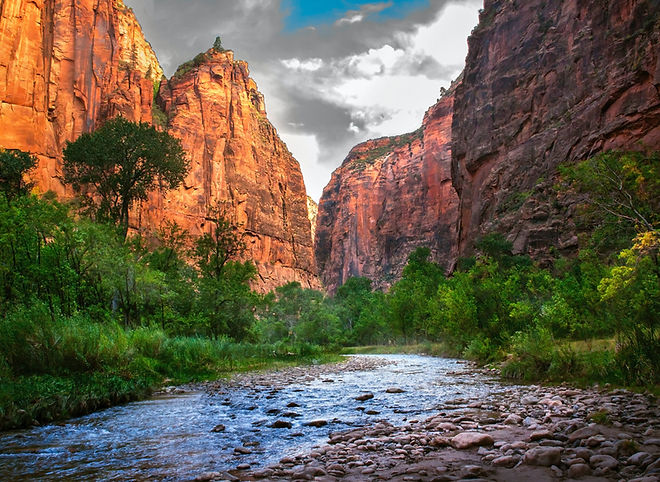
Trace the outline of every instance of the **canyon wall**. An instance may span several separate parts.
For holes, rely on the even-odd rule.
[[[247,257],[255,262],[259,274],[258,289],[269,290],[288,281],[298,281],[305,287],[320,287],[316,276],[306,191],[300,167],[267,119],[263,99],[249,73],[247,63],[235,60],[232,52],[210,49],[161,85],[158,101],[168,119],[168,132],[180,140],[191,161],[191,169],[181,188],[164,196],[154,195],[151,201],[140,210],[138,220],[141,225],[155,225],[164,219],[175,221],[196,235],[211,228],[205,218],[210,207],[219,206],[229,218],[245,231],[248,250]]]
[[[419,246],[429,247],[434,260],[449,268],[456,259],[456,224],[458,213],[458,199],[451,183],[451,159],[450,146],[453,98],[450,93],[427,111],[421,128],[411,134],[368,141],[353,148],[343,163],[333,174],[323,193],[319,206],[315,246],[317,263],[325,286],[332,292],[351,276],[364,276],[373,280],[375,287],[386,288],[399,277],[410,253]]]
[[[81,133],[91,131],[106,119],[119,114],[133,121],[151,121],[154,81],[161,80],[162,70],[133,13],[119,1],[103,0],[3,0],[0,4],[0,147],[28,151],[38,156],[39,164],[33,175],[41,190],[51,190],[63,195],[64,188],[59,181],[62,151],[66,141],[75,140]]]
[[[452,164],[454,183],[460,197],[459,243],[461,253],[469,253],[476,238],[489,231],[498,230],[514,243],[514,252],[530,254],[539,261],[552,259],[551,247],[566,255],[576,251],[577,243],[573,219],[574,199],[557,195],[553,188],[558,164],[584,159],[608,149],[660,149],[660,3],[652,0],[566,0],[551,2],[543,0],[486,0],[479,25],[471,35],[463,82],[457,87],[453,125]]]
[[[266,118],[263,98],[250,78],[246,62],[234,61],[232,52],[210,52],[199,56],[170,81],[161,81],[163,72],[132,11],[119,0],[1,0],[0,5],[0,148],[27,150],[38,157],[39,164],[32,176],[41,192],[51,190],[64,197],[74,194],[60,184],[62,151],[67,141],[75,140],[81,133],[91,131],[109,118],[119,114],[132,121],[151,122],[155,88],[160,84],[160,120],[172,135],[180,138],[192,161],[192,169],[182,188],[165,196],[154,194],[148,203],[135,209],[131,221],[133,229],[153,229],[166,221],[175,220],[194,235],[211,228],[205,220],[209,207],[220,205],[231,219],[243,226],[247,234],[248,254],[256,263],[260,275],[255,287],[264,291],[289,281],[299,281],[306,287],[320,287],[316,276],[305,188],[299,166]]]

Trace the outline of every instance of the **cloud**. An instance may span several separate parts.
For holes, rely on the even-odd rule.
[[[349,10],[344,17],[335,22],[335,26],[341,26],[345,24],[352,24],[362,22],[367,17],[372,14],[378,13],[392,6],[393,2],[388,2],[384,3],[365,4],[358,10]]]
[[[167,74],[171,75],[179,64],[208,49],[217,35],[221,36],[224,46],[235,51],[236,57],[249,61],[251,73],[265,97],[269,118],[302,166],[310,195],[317,200],[332,170],[341,163],[352,146],[369,138],[409,132],[420,126],[424,111],[436,101],[441,87],[446,87],[462,68],[467,50],[467,36],[476,23],[482,0],[430,0],[426,7],[411,11],[402,19],[385,14],[396,1],[364,4],[359,10],[346,11],[338,22],[322,23],[295,31],[285,30],[286,13],[282,8],[282,0],[125,0],[135,11]]]

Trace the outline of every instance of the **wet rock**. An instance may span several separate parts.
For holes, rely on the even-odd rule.
[[[568,436],[569,438],[569,442],[573,442],[584,439],[588,439],[590,437],[600,434],[600,429],[596,426],[588,426],[576,430]]]
[[[562,449],[557,447],[536,447],[526,452],[523,458],[523,463],[530,465],[550,467],[550,466],[560,464]]]
[[[646,465],[647,463],[651,461],[651,454],[644,452],[637,452],[629,457],[626,462],[627,465],[631,465],[642,466]]]
[[[250,448],[242,447],[238,447],[234,448],[234,453],[244,455],[248,455],[252,453],[252,450],[248,449]]]
[[[201,482],[211,481],[214,480],[224,478],[223,476],[224,475],[219,472],[206,472],[199,475],[193,479],[194,481]]]
[[[250,464],[245,463],[237,466],[236,469],[242,471],[250,469]]]
[[[466,432],[459,434],[452,438],[451,441],[452,446],[458,449],[466,449],[471,447],[480,446],[485,446],[492,445],[494,442],[493,438],[489,435],[484,433],[476,432]]]
[[[292,401],[293,402],[289,402],[286,406],[288,408],[292,408],[299,407],[301,406],[297,403]]]
[[[391,387],[386,389],[386,393],[395,394],[401,393],[405,393],[405,390],[395,387]]]
[[[538,403],[539,401],[539,399],[533,396],[525,396],[521,398],[521,403],[524,405],[533,405]]]
[[[270,425],[268,426],[271,428],[277,428],[275,429],[285,428],[289,429],[293,426],[290,422],[283,420],[277,420]]]
[[[319,428],[324,426],[328,424],[329,423],[325,420],[315,420],[307,422],[303,425],[308,426],[315,427]]]
[[[355,400],[358,401],[364,401],[369,400],[374,398],[374,397],[373,393],[365,393],[365,394],[355,397]]]
[[[220,432],[224,432],[226,428],[225,425],[221,424],[218,424],[210,431],[216,433]]]
[[[294,412],[286,412],[282,414],[283,417],[292,418],[296,418],[301,416],[301,414]]]
[[[549,438],[552,438],[553,434],[547,430],[537,430],[539,431],[535,431],[530,434],[529,439],[531,441],[536,441]]]

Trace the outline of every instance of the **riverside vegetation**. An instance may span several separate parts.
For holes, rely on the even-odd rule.
[[[82,199],[86,202],[62,204],[49,194],[33,195],[23,178],[36,161],[24,152],[1,151],[0,164],[0,360],[0,428],[18,427],[82,413],[141,396],[162,383],[216,378],[228,372],[280,363],[331,358],[342,346],[441,342],[447,352],[486,362],[504,361],[503,375],[515,378],[558,381],[570,379],[650,386],[657,385],[659,374],[660,268],[658,264],[659,179],[657,153],[608,153],[563,170],[561,188],[584,192],[582,249],[576,259],[557,258],[551,268],[538,267],[530,258],[511,254],[511,245],[501,235],[488,235],[476,244],[476,256],[460,260],[457,270],[448,278],[440,266],[430,261],[428,248],[412,252],[402,277],[387,293],[372,291],[369,279],[351,278],[331,297],[291,282],[264,296],[249,289],[257,270],[250,261],[241,261],[245,248],[240,229],[226,218],[221,205],[208,212],[212,231],[194,240],[176,224],[166,224],[158,233],[126,235],[130,203],[143,198],[153,185],[132,192],[121,174],[124,167],[101,155],[91,176],[71,181],[78,190],[103,194]],[[168,187],[176,187],[188,166],[175,140],[163,139],[171,151]],[[107,132],[97,138],[85,138],[88,150],[118,152],[110,143],[127,138]],[[70,152],[80,174],[80,144],[72,143],[65,152],[65,172],[73,173]],[[159,142],[150,130],[141,125],[133,141]],[[130,123],[119,119],[105,126],[132,131]]]

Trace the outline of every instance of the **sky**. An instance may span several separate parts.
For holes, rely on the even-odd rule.
[[[442,87],[447,87],[461,72],[467,52],[467,37],[478,21],[478,12],[484,0],[394,0],[377,2],[338,0],[123,0],[133,9],[169,78],[179,65],[212,46],[216,36],[221,36],[223,47],[235,51],[235,58],[248,61],[251,75],[264,95],[268,117],[301,166],[309,196],[318,201],[335,168],[339,166],[353,146],[368,139],[405,133],[418,129],[425,111],[437,101]]]

